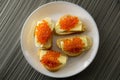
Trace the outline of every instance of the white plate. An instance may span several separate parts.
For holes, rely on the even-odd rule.
[[[79,6],[68,2],[61,1],[57,1],[55,2],[51,2],[41,6],[31,13],[31,14],[27,19],[22,29],[21,36],[21,45],[23,53],[25,57],[28,62],[34,69],[43,74],[48,76],[60,78],[64,77],[68,77],[76,74],[79,73],[85,69],[93,60],[97,52],[99,44],[99,35],[97,27],[95,22],[89,13],[84,9]],[[40,63],[39,58],[36,53],[37,51],[37,49],[34,44],[34,38],[33,34],[34,30],[34,26],[38,23],[36,22],[40,20],[43,18],[47,17],[51,17],[53,21],[57,21],[59,17],[65,15],[65,14],[69,14],[78,16],[86,25],[87,27],[87,31],[82,34],[85,34],[91,36],[93,40],[93,45],[91,49],[87,52],[77,57],[69,58],[68,62],[67,63],[63,68],[56,72],[50,72],[45,69]],[[53,49],[58,49],[57,47],[53,46]],[[52,44],[55,44],[55,40],[54,43]]]

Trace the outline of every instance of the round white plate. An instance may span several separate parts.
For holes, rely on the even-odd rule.
[[[99,35],[97,27],[95,22],[89,13],[84,9],[79,6],[68,2],[61,1],[57,1],[55,2],[51,2],[41,6],[31,13],[31,14],[27,19],[22,29],[21,36],[21,45],[23,53],[25,57],[28,62],[34,69],[43,74],[48,76],[60,78],[72,76],[78,73],[79,73],[85,69],[93,60],[94,59],[98,49],[99,43]],[[87,31],[81,34],[83,35],[85,34],[91,37],[92,37],[93,41],[93,45],[91,49],[88,51],[84,53],[77,57],[75,57],[69,58],[67,63],[63,68],[56,72],[50,72],[43,67],[40,63],[39,58],[37,55],[37,52],[38,48],[36,48],[34,42],[34,38],[33,34],[34,32],[34,28],[37,23],[37,22],[46,17],[50,17],[52,20],[56,22],[59,18],[61,16],[66,15],[64,14],[69,14],[77,16],[84,22],[87,27]],[[58,49],[57,47],[53,46],[53,49]],[[55,44],[55,41],[52,43]]]

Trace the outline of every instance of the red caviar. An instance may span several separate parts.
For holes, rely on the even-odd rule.
[[[76,38],[71,39],[73,40],[69,39],[64,40],[64,50],[72,53],[77,53],[81,51],[84,46],[84,44],[80,38],[78,37],[74,37]]]
[[[36,34],[38,42],[42,43],[40,44],[45,44],[49,39],[51,36],[52,32],[48,24],[44,19],[42,22],[43,23],[41,23],[37,26],[36,27],[35,36]]]
[[[60,57],[60,53],[56,51],[51,50],[47,52],[42,58],[41,62],[47,66],[51,68],[52,68],[56,67],[60,65],[60,63],[58,59]]]
[[[72,28],[74,28],[76,24],[77,24],[79,20],[78,17],[74,16],[73,16],[68,15],[60,19],[60,25],[61,27],[60,28],[65,30],[68,31]]]

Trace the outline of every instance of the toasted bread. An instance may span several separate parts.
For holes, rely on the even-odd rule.
[[[67,59],[68,59],[66,55],[60,53],[60,56],[57,59],[59,61],[59,65],[56,66],[54,67],[50,67],[48,66],[41,61],[44,57],[43,56],[45,56],[46,54],[48,54],[47,52],[49,51],[51,51],[51,50],[40,50],[38,51],[39,59],[40,59],[41,64],[48,70],[53,72],[56,71],[62,68],[66,63],[67,62]],[[51,61],[51,60],[49,60],[51,57],[54,58],[54,55],[52,56],[52,53],[51,56],[48,58],[48,61]],[[57,52],[52,50],[53,52]],[[59,54],[59,53],[58,53]],[[50,63],[50,62],[49,63]]]
[[[62,35],[70,34],[78,32],[84,32],[86,29],[86,27],[80,19],[79,20],[77,16],[67,15],[65,15],[61,17],[57,22],[55,26],[55,30],[57,34]],[[63,19],[69,16],[74,17],[78,19],[78,21],[70,30],[66,30],[61,28],[61,24],[60,23],[61,19]],[[70,21],[66,21],[66,25],[68,22],[71,23],[72,23],[72,20]],[[70,26],[65,27],[68,28]]]
[[[57,40],[57,44],[59,48],[61,48],[64,53],[67,54],[68,56],[77,56],[79,55],[85,51],[89,50],[91,48],[92,45],[92,39],[89,36],[75,36],[76,37],[62,38],[62,39],[59,39]],[[73,38],[77,37],[80,38],[82,40],[82,42],[84,45],[81,50],[77,52],[70,52],[70,51],[66,51],[66,50],[64,50],[64,40],[69,39],[72,40]],[[78,45],[79,43],[76,43]],[[73,44],[73,43],[70,43]],[[74,46],[74,45],[73,46]],[[75,48],[75,47],[74,48]]]
[[[40,48],[40,49],[49,49],[51,47],[51,43],[52,43],[52,31],[53,31],[54,25],[50,18],[47,17],[47,18],[44,18],[43,20],[37,22],[37,26],[35,27],[35,32],[34,32],[34,36],[35,36],[35,46]],[[48,23],[48,25],[51,31],[51,34],[48,40],[43,44],[40,41],[39,42],[37,37],[39,36],[37,34],[35,34],[38,31],[39,32],[39,30],[36,27],[39,26],[40,24],[44,23],[43,20],[46,21]],[[42,39],[44,40],[44,36],[43,35],[47,35],[46,33],[45,30],[43,30],[44,31],[44,33],[41,37],[43,36],[43,38]],[[43,26],[44,27],[44,26]],[[48,34],[49,35],[49,34]],[[40,37],[40,36],[39,37]]]

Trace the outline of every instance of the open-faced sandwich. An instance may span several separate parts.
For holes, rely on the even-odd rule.
[[[62,35],[74,33],[79,32],[83,32],[87,29],[86,28],[82,21],[76,16],[69,15],[65,15],[61,17],[57,22],[55,26],[55,30],[57,34]]]
[[[63,52],[69,56],[76,56],[81,54],[81,53],[90,49],[92,45],[92,41],[90,37],[86,36],[74,36],[76,37],[72,37],[59,39],[58,38],[57,43],[58,47],[62,49]]]
[[[56,71],[63,67],[66,63],[67,61],[67,56],[64,54],[62,54],[59,52],[51,50],[39,50],[38,53],[40,60],[41,63],[47,70],[52,71]]]
[[[36,47],[39,47],[41,49],[47,49],[51,47],[52,39],[51,41],[52,37],[52,33],[54,26],[54,25],[51,20],[51,19],[47,17],[48,18],[45,18],[37,23],[37,26],[35,28],[35,33],[34,31],[35,39],[35,43]]]

